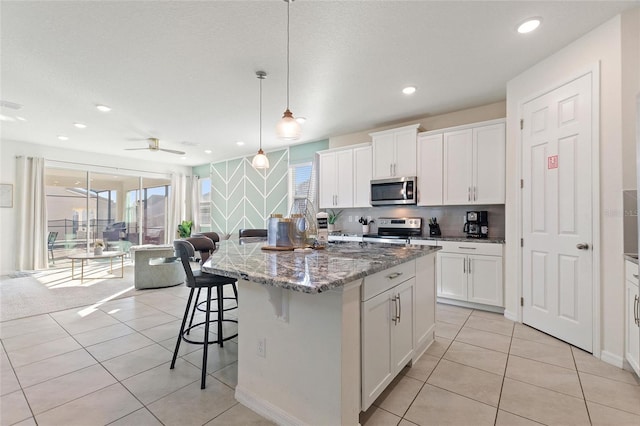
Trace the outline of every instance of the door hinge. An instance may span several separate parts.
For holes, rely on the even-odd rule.
[[[524,185],[524,180],[522,179],[520,179],[520,188],[522,189]]]
[[[520,306],[524,306],[524,299],[522,296],[520,299]]]
[[[524,121],[522,118],[520,121],[520,127],[521,131],[523,129]]]
[[[521,243],[521,247],[524,247],[524,240],[522,237],[520,243]]]

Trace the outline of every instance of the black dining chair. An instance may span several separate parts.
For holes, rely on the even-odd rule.
[[[198,270],[192,270],[190,260],[195,254],[194,246],[186,239],[179,239],[174,241],[176,256],[180,258],[186,275],[186,286],[191,288],[176,344],[170,368],[174,369],[181,341],[183,340],[189,343],[203,345],[203,354],[201,384],[201,389],[205,389],[206,383],[208,348],[210,344],[217,343],[220,347],[224,347],[224,342],[236,337],[237,333],[230,336],[223,336],[222,322],[230,322],[237,323],[237,320],[223,317],[225,312],[223,291],[225,285],[235,285],[236,279],[219,275],[206,273]],[[203,309],[205,316],[204,321],[192,325],[193,317],[189,326],[185,327],[190,313],[192,302],[198,306],[198,297],[193,302],[195,289],[199,290],[207,288],[206,300],[200,303],[207,306]],[[191,330],[204,324],[204,337],[202,341],[191,340],[188,336]],[[217,340],[209,341],[209,327],[212,322],[217,322]],[[212,291],[215,287],[217,297],[212,299]],[[212,301],[216,301],[217,309],[212,309]],[[215,318],[211,319],[211,313],[217,314]]]

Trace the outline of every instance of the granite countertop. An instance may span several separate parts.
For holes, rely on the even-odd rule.
[[[257,283],[308,293],[318,293],[340,287],[353,281],[439,250],[438,247],[385,244],[363,244],[357,243],[329,244],[326,249],[303,252],[261,250],[264,241],[241,244],[236,240],[226,240],[217,244],[218,249],[200,268],[206,272],[247,280]]]
[[[637,264],[639,263],[638,258],[638,254],[634,253],[625,253],[624,256],[625,260],[627,260]]]

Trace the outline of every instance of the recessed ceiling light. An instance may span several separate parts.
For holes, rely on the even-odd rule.
[[[56,137],[60,140],[65,141],[69,139],[67,136],[61,135],[59,135]]]
[[[16,116],[16,119],[20,121],[26,122],[28,120],[25,118],[20,116]]]
[[[86,125],[82,123],[77,122],[73,124],[77,128],[81,129],[85,129],[87,127]]]
[[[212,152],[213,151],[208,149],[204,151],[206,154],[211,154]]]
[[[304,117],[296,117],[295,120],[300,124],[304,124],[306,122],[306,118]]]
[[[243,146],[245,143],[242,141],[238,141],[235,143],[239,146]]]
[[[405,87],[402,91],[403,93],[408,95],[412,94],[416,92],[416,87],[414,86],[407,86],[409,87]]]
[[[530,18],[525,21],[518,26],[517,29],[518,33],[525,34],[533,31],[539,27],[541,23],[541,18]]]
[[[100,105],[96,105],[96,107],[99,111],[103,112],[107,112],[111,111],[111,108],[105,105],[99,104]]]

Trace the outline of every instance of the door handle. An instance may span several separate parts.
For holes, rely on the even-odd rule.
[[[578,243],[576,246],[577,249],[582,250],[588,250],[589,248],[589,244],[587,243]]]

